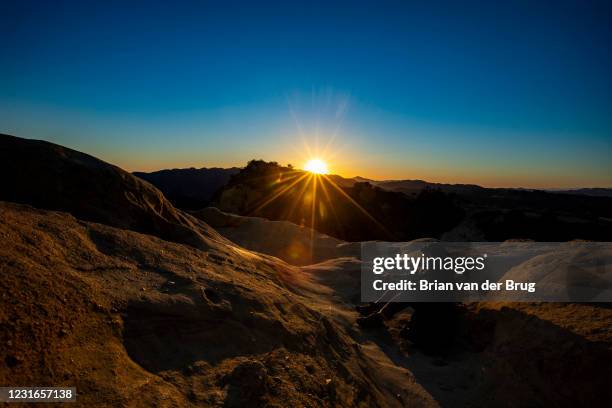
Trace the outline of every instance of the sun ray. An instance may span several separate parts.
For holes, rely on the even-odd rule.
[[[372,221],[383,231],[389,236],[393,235],[388,231],[386,227],[378,221],[366,210],[360,205],[351,197],[340,187],[330,178],[326,176],[323,176],[325,180],[330,182],[330,184],[356,207],[360,211],[367,217]]]
[[[335,127],[333,132],[331,135],[321,153],[325,156],[328,154],[329,150],[337,136],[339,134],[344,122],[346,107],[347,102],[343,101],[338,108],[336,113],[336,117],[338,120]]]
[[[308,176],[308,173],[304,173],[304,174],[292,182],[288,185],[284,187],[279,191],[259,206],[252,211],[251,210],[250,215],[252,215],[260,211],[265,207],[285,193],[296,184],[307,176]]]
[[[293,174],[291,174],[287,175],[288,172],[281,173],[282,180],[278,181],[278,182],[282,183],[286,183],[302,175],[302,172],[298,171],[294,171]],[[265,175],[255,176],[249,179],[254,182],[257,181],[264,181],[269,179],[271,177],[267,174],[263,174]]]
[[[303,185],[300,191],[297,195],[293,201],[293,203],[290,208],[288,214],[287,219],[292,219],[293,215],[294,214],[297,207],[301,202],[302,204],[302,198],[308,189],[309,184],[309,180],[306,180]],[[309,179],[315,176],[314,174],[311,174],[305,173],[308,174]]]
[[[341,222],[340,221],[330,195],[325,184],[322,179],[320,183],[321,189],[322,190],[326,200],[327,200],[328,206],[336,224],[342,236],[343,234],[344,236],[344,228]]]
[[[311,220],[310,243],[310,256],[313,260],[314,250],[314,245],[315,223],[316,213],[317,199],[316,194],[317,196],[317,186],[320,175],[316,174],[312,176],[312,197],[311,216]]]

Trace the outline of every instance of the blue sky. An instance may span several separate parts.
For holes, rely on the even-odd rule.
[[[0,7],[0,132],[53,141],[97,156],[131,170],[151,170],[165,167],[240,166],[253,157],[301,165],[310,155],[324,156],[333,172],[377,178],[418,178],[442,182],[470,182],[493,186],[557,187],[612,186],[612,6],[610,2],[519,1],[497,2],[327,2],[303,4],[288,2],[62,2],[3,1]]]

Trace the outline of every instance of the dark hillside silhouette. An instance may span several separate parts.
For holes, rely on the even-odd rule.
[[[179,208],[189,210],[197,210],[206,207],[210,202],[213,195],[217,190],[226,185],[232,175],[238,173],[241,169],[235,168],[201,168],[169,169],[152,172],[133,172],[134,175],[149,182],[158,188],[173,204]]]
[[[391,240],[400,241],[427,237],[453,241],[500,241],[517,238],[544,241],[563,241],[578,239],[612,241],[612,198],[553,193],[539,190],[505,189],[493,189],[470,185],[433,184],[421,181],[370,182],[347,179],[334,175],[316,175],[259,160],[253,160],[214,195],[212,204],[224,211],[241,215],[259,216],[273,220],[286,220],[347,241],[376,240]]]
[[[462,210],[456,205],[454,196],[440,191],[426,189],[414,198],[404,194],[385,190],[365,182],[358,182],[349,187],[340,187],[331,176],[316,175],[266,162],[253,160],[241,172],[233,176],[228,184],[213,198],[213,204],[224,211],[242,215],[259,216],[274,220],[287,220],[348,241],[355,241],[375,239],[386,240],[406,240],[424,237],[439,237],[444,232],[454,227],[462,218]]]

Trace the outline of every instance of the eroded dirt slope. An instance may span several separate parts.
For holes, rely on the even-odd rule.
[[[318,304],[312,293],[325,293],[325,288],[317,288],[300,270],[275,259],[262,257],[239,248],[205,251],[134,232],[79,220],[65,213],[45,211],[18,204],[0,203],[0,259],[1,281],[0,334],[1,352],[0,381],[4,384],[72,385],[77,387],[81,406],[246,406],[351,406],[398,406],[407,401],[416,406],[434,405],[432,398],[405,372],[401,378],[395,377],[352,340],[341,325]]]
[[[229,240],[245,248],[277,257],[293,265],[308,265],[340,257],[352,257],[359,256],[360,250],[360,243],[349,243],[318,232],[308,227],[300,226],[288,221],[274,221],[258,217],[247,217],[224,212],[214,207],[209,207],[201,210],[192,212],[193,216],[204,221]]]

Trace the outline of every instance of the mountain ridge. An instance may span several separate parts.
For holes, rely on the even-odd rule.
[[[166,169],[152,172],[133,172],[132,174],[153,184],[176,206],[180,208],[191,210],[201,209],[207,205],[215,192],[228,183],[231,176],[239,172],[241,168],[216,168],[218,167],[208,168],[205,167],[199,168]]]

